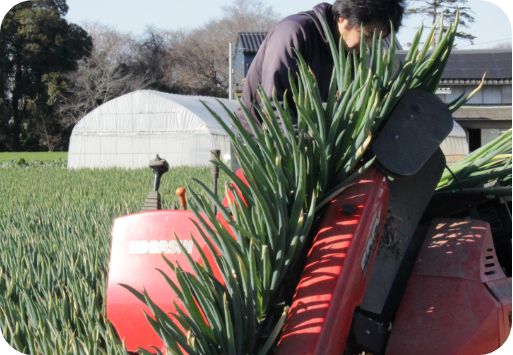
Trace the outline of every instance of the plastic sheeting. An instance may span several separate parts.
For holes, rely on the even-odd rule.
[[[229,138],[208,110],[201,104],[202,100],[222,118],[228,123],[228,114],[214,98],[206,97],[175,95],[149,90],[140,90],[122,96],[105,103],[88,114],[77,123],[72,132],[68,154],[68,168],[106,168],[110,167],[139,168],[147,167],[150,161],[157,154],[166,159],[171,166],[207,166],[211,158],[209,150],[220,149],[222,158],[228,160],[231,154]],[[230,110],[235,111],[238,105],[235,101],[220,99]]]
[[[203,101],[228,123],[228,115],[215,98],[169,94],[150,90],[140,90],[117,98],[102,105],[88,114],[77,123],[72,132],[68,154],[68,168],[106,168],[110,167],[139,168],[147,167],[150,160],[158,154],[169,162],[170,166],[205,166],[209,164],[211,149],[220,149],[222,158],[226,161],[230,160],[231,154],[229,138],[211,114],[200,102]],[[448,138],[440,145],[448,163],[458,161],[469,153],[467,138],[464,129],[455,122],[454,127]],[[238,102],[220,99],[230,110],[235,111],[238,106]]]
[[[462,159],[469,154],[469,147],[467,137],[464,129],[454,120],[454,125],[453,129],[448,137],[441,143],[440,147],[446,158],[447,165],[453,163]]]

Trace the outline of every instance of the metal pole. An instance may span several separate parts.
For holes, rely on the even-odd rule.
[[[232,100],[232,44],[233,43],[229,42],[229,83],[228,96],[229,100]]]
[[[214,193],[217,198],[218,195],[218,186],[219,172],[219,168],[215,161],[219,160],[221,151],[217,149],[210,151],[212,157],[211,164],[211,171],[213,179],[214,187]],[[214,213],[217,213],[217,208],[215,204],[214,205]]]

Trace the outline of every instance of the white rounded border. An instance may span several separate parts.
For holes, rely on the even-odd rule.
[[[503,11],[509,21],[510,31],[512,30],[513,6],[513,2],[510,0],[483,0],[495,5]],[[510,333],[505,343],[498,349],[490,354],[497,355],[506,355],[513,354],[513,338]],[[512,59],[513,62],[513,56]]]
[[[512,23],[513,7],[513,3],[509,0],[483,0],[493,4],[500,8],[506,15],[510,23],[510,28]],[[498,355],[502,355],[513,354],[513,340],[511,336],[509,336],[506,342],[499,349],[489,354]],[[2,21],[6,13],[14,6],[23,0],[2,0],[0,3],[0,21]],[[20,355],[22,354],[11,347],[5,340],[2,335],[0,330],[0,353],[8,355]]]

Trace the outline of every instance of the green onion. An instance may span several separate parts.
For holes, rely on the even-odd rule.
[[[312,224],[321,207],[343,190],[373,163],[373,157],[363,160],[374,136],[406,90],[420,88],[434,92],[453,45],[459,17],[444,33],[441,23],[438,27],[439,39],[435,48],[429,52],[429,43],[419,48],[420,30],[405,60],[396,72],[395,37],[392,37],[391,49],[382,48],[381,34],[373,34],[373,44],[368,49],[363,38],[360,53],[347,53],[342,42],[336,43],[324,19],[323,26],[328,38],[334,65],[327,104],[322,103],[317,81],[304,59],[297,52],[299,73],[290,75],[290,96],[297,109],[297,132],[293,129],[292,112],[286,103],[280,104],[276,97],[268,98],[260,91],[260,115],[262,124],[243,107],[244,115],[252,133],[246,132],[236,116],[225,107],[231,118],[233,126],[228,125],[210,108],[205,106],[231,137],[236,156],[249,183],[247,187],[238,179],[234,179],[233,185],[227,188],[237,199],[225,209],[220,206],[220,199],[207,191],[202,195],[192,192],[191,208],[203,229],[205,237],[212,240],[210,252],[216,256],[216,248],[223,252],[215,261],[223,276],[224,284],[217,283],[209,292],[195,293],[196,304],[218,304],[218,312],[212,315],[204,309],[211,332],[196,331],[197,327],[186,327],[185,332],[191,332],[195,340],[193,354],[218,354],[220,350],[238,354],[257,354],[270,352],[279,334],[287,307],[283,297],[284,281],[291,270],[296,268],[299,257],[305,253],[304,246],[313,233]],[[176,286],[182,288],[201,289],[203,280],[208,279],[208,271],[204,268],[195,268],[196,275],[183,273]],[[196,310],[192,307],[187,314],[176,314],[172,316],[175,326],[172,331],[157,325],[155,329],[167,342],[189,318],[193,321]],[[236,237],[232,238],[217,220],[211,207],[214,203],[225,216],[233,215],[230,227]],[[245,205],[237,197],[235,187],[244,193]],[[223,162],[215,160],[222,171],[230,171]],[[200,184],[195,187],[205,192],[206,188]],[[176,349],[176,344],[167,344],[172,349]],[[212,341],[219,346],[212,348]],[[436,36],[434,30],[429,38]]]
[[[474,151],[462,160],[451,165],[444,172],[438,184],[437,191],[457,191],[481,188],[485,189],[498,186],[511,186],[512,172],[512,146],[511,142],[512,138],[511,129],[510,129],[485,145]]]

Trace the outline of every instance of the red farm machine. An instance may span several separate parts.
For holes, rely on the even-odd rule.
[[[350,188],[333,198],[320,217],[293,296],[287,319],[274,352],[280,354],[351,354],[356,353],[391,354],[481,354],[491,352],[500,347],[509,335],[511,322],[511,189],[482,191],[464,190],[436,194],[435,189],[445,166],[445,158],[438,146],[452,129],[453,121],[445,106],[433,95],[417,91],[404,96],[375,139],[372,148],[377,160]],[[154,191],[149,195],[143,212],[117,218],[114,223],[107,295],[107,315],[128,350],[163,348],[164,344],[145,319],[146,306],[120,284],[126,284],[140,290],[145,289],[156,303],[166,312],[174,311],[172,292],[156,269],[167,270],[162,254],[185,269],[191,271],[174,235],[178,236],[186,250],[196,261],[201,257],[191,238],[196,237],[201,248],[207,251],[193,223],[194,215],[188,210],[161,210],[158,191],[160,179],[168,166],[160,159],[152,164],[155,174]],[[422,112],[422,120],[413,119]]]

